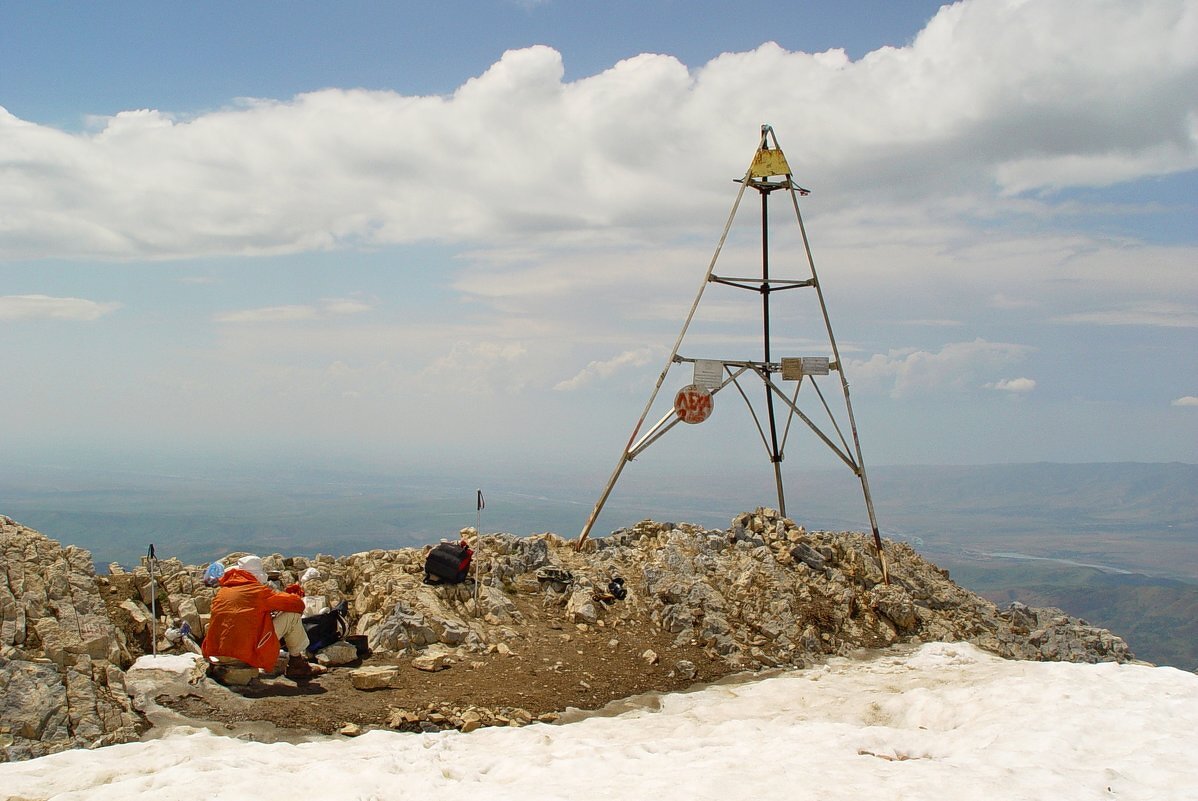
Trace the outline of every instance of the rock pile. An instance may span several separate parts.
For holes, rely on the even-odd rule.
[[[514,707],[504,707],[497,709],[473,706],[461,708],[444,705],[431,705],[423,710],[396,709],[392,712],[388,727],[398,731],[423,732],[433,732],[451,728],[466,732],[489,726],[519,727],[535,722],[555,722],[559,716],[551,712],[535,717],[525,709]]]
[[[419,656],[431,671],[439,669],[444,658],[469,659],[471,654],[502,653],[527,623],[512,598],[535,595],[557,624],[585,629],[638,619],[726,664],[729,671],[804,665],[827,655],[933,640],[968,641],[1002,656],[1034,660],[1127,661],[1134,658],[1121,638],[1054,610],[1030,609],[1016,603],[1004,611],[953,583],[946,572],[925,561],[907,544],[887,542],[884,547],[891,583],[885,585],[871,539],[859,533],[812,532],[765,508],[737,516],[727,531],[646,520],[581,548],[551,533],[524,537],[462,531],[475,547],[474,582],[442,587],[422,584],[425,549],[377,550],[341,557],[263,557],[282,586],[315,575],[302,583],[313,612],[348,601],[352,633],[366,637],[374,654]],[[151,631],[161,654],[194,645],[180,630],[202,639],[215,590],[202,584],[204,568],[169,559],[158,561],[152,583],[145,563],[127,571],[114,564],[107,576],[95,576],[87,552],[60,545],[0,516],[0,549],[6,581],[0,587],[0,686],[3,696],[0,760],[22,759],[72,747],[90,747],[136,738],[144,725],[122,681],[134,657],[152,650]],[[532,717],[520,708],[397,710],[394,729],[521,725]],[[387,686],[386,670],[362,668],[354,686]],[[681,676],[694,675],[694,665],[679,661],[669,667]],[[655,652],[640,655],[649,665],[660,659]],[[152,624],[151,601],[160,618]]]
[[[123,669],[131,660],[121,632],[108,617],[88,551],[65,547],[0,515],[0,761],[27,759],[75,747],[93,747],[135,740],[145,727],[125,688]]]

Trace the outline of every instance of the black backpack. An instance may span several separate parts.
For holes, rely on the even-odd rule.
[[[343,601],[327,612],[303,618],[302,623],[309,639],[308,651],[314,653],[345,638],[348,633],[348,601]]]
[[[442,542],[433,548],[426,557],[424,583],[429,584],[455,584],[463,582],[467,576],[473,553],[471,549],[463,542]]]

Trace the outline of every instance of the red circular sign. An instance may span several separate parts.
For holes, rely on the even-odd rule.
[[[678,392],[674,401],[674,409],[683,422],[690,424],[697,424],[707,420],[713,409],[713,399],[711,393],[705,388],[694,383],[685,387]]]

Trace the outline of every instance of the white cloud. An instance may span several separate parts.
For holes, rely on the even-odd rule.
[[[23,320],[46,319],[81,321],[93,321],[121,307],[119,303],[104,303],[72,297],[55,297],[39,294],[0,296],[0,319],[11,320]]]
[[[222,323],[283,323],[325,319],[331,317],[357,314],[368,311],[373,307],[369,304],[355,299],[323,299],[319,305],[289,305],[255,308],[215,314],[214,321]]]
[[[1112,326],[1139,326],[1173,328],[1191,328],[1198,327],[1198,309],[1175,303],[1155,302],[1157,303],[1145,303],[1114,309],[1072,313],[1055,318],[1056,322]]]
[[[610,359],[592,361],[572,378],[558,382],[553,389],[560,391],[573,391],[587,384],[596,379],[608,378],[626,367],[641,367],[648,363],[653,353],[652,349],[648,347],[642,347],[634,350],[626,351]]]
[[[847,363],[846,370],[849,380],[887,388],[891,396],[898,398],[946,390],[963,391],[978,386],[985,375],[1023,360],[1034,349],[1028,346],[1008,343],[994,343],[979,339],[971,342],[951,343],[936,352],[921,350],[892,351],[887,354],[876,354],[867,360]]]
[[[1034,390],[1036,385],[1036,380],[1024,377],[1012,379],[1003,379],[996,382],[988,383],[983,386],[986,388],[1020,394],[1028,393]]]
[[[1182,407],[1198,407],[1198,397],[1194,396],[1183,396],[1172,401],[1171,406]]]
[[[992,296],[989,301],[989,304],[992,308],[1004,310],[1013,310],[1034,308],[1038,305],[1037,301],[1030,298],[1017,297],[1013,297],[1009,294],[1000,292]]]
[[[902,324],[915,326],[938,327],[960,327],[964,325],[963,321],[952,319],[914,319],[912,320],[904,320]]]
[[[447,353],[433,361],[421,374],[421,380],[440,391],[476,396],[502,393],[511,394],[520,392],[527,383],[527,348],[522,342],[460,341],[455,343]]]
[[[315,307],[303,305],[286,305],[242,310],[217,314],[214,319],[218,322],[227,323],[260,323],[291,322],[316,319],[319,315]]]
[[[362,301],[353,299],[327,299],[322,301],[323,309],[327,314],[341,316],[359,314],[370,310],[373,306]]]
[[[823,189],[828,207],[878,199],[910,206],[974,198],[1064,186],[1095,186],[1198,168],[1198,100],[1190,88],[1198,81],[1198,10],[1183,0],[1102,3],[1081,14],[1063,4],[971,0],[944,7],[908,47],[881,49],[853,62],[837,51],[814,55],[767,45],[689,68],[668,55],[644,55],[622,61],[600,74],[565,83],[561,55],[543,45],[510,52],[449,96],[415,97],[384,91],[326,89],[282,101],[256,100],[187,118],[159,110],[126,111],[105,119],[97,130],[72,135],[1,113],[0,251],[12,257],[171,258],[210,254],[277,254],[365,243],[579,237],[615,241],[708,225],[724,203],[718,190],[746,164],[765,108],[804,183]]]

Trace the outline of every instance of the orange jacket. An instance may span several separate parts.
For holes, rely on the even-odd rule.
[[[275,667],[279,652],[279,641],[274,629],[271,611],[303,613],[305,606],[304,599],[299,595],[277,591],[259,581],[248,572],[237,568],[226,570],[219,581],[220,587],[212,603],[211,614],[202,648],[204,657],[219,656],[236,658],[252,666],[267,670]]]

